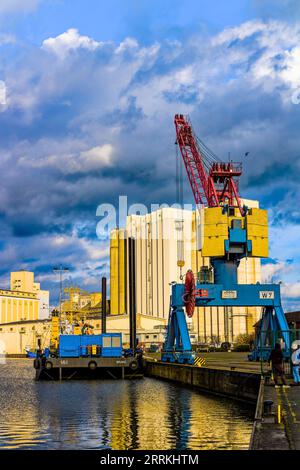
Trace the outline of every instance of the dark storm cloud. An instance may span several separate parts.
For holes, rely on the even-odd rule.
[[[196,133],[222,158],[228,159],[228,151],[233,159],[240,160],[248,150],[249,155],[244,161],[245,175],[240,186],[244,197],[260,198],[266,207],[277,208],[277,220],[291,220],[297,224],[300,220],[286,198],[288,191],[295,190],[300,169],[299,142],[300,105],[291,104],[291,95],[297,83],[293,82],[297,65],[297,49],[300,38],[300,27],[290,31],[286,23],[270,24],[257,21],[243,24],[211,38],[191,37],[184,42],[166,41],[141,48],[134,39],[128,39],[118,46],[84,39],[73,31],[47,42],[38,50],[31,48],[18,59],[17,66],[10,62],[2,69],[7,91],[7,106],[0,115],[0,156],[4,177],[0,190],[0,233],[6,234],[8,246],[1,260],[8,271],[19,264],[36,269],[46,282],[52,283],[51,276],[47,278],[47,267],[65,259],[72,268],[73,277],[84,280],[88,271],[93,286],[99,285],[100,272],[108,273],[108,251],[96,238],[96,207],[103,202],[117,205],[119,194],[127,194],[129,203],[175,203],[175,154],[173,117],[176,112],[190,113]],[[192,202],[192,194],[185,178],[185,202]],[[286,189],[286,180],[291,187]]]

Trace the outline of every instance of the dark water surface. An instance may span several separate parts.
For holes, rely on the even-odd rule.
[[[109,448],[123,450],[128,449],[227,449],[247,449],[251,433],[254,410],[242,404],[217,397],[212,397],[165,382],[149,378],[133,381],[103,381],[35,382],[31,359],[8,359],[5,364],[0,365],[0,448],[13,449],[95,449]]]

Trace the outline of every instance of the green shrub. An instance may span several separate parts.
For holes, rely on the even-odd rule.
[[[250,351],[250,347],[249,344],[237,344],[233,349],[234,352],[246,352]]]

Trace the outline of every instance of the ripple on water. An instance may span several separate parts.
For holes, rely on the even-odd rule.
[[[253,409],[233,401],[209,396],[165,382],[149,378],[135,381],[101,381],[43,382],[35,382],[31,360],[8,359],[5,365],[0,365],[0,448],[15,449],[95,449],[108,448],[124,450],[129,449],[232,449],[247,449],[252,429]]]

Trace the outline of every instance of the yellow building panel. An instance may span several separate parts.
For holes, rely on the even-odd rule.
[[[12,321],[11,312],[11,300],[9,299],[7,303],[7,323],[10,323]]]
[[[268,257],[268,238],[256,237],[249,237],[249,238],[252,242],[252,256],[255,257]]]
[[[248,239],[252,241],[252,253],[251,253],[253,257],[268,257],[268,214],[266,210],[256,208],[252,208],[247,216],[247,235]]]
[[[110,250],[110,300],[111,304],[110,311],[112,315],[126,314],[126,297],[127,293],[126,288],[126,268],[127,262],[126,245],[126,230],[116,230],[111,231]]]
[[[222,236],[228,238],[228,224],[220,223],[216,224],[205,224],[204,231],[204,237],[217,236]]]
[[[224,242],[227,238],[228,237],[223,237],[219,236],[221,237],[204,237],[204,241],[202,251],[202,256],[208,257],[217,256],[224,256],[225,254],[225,249]]]
[[[126,314],[126,305],[125,301],[126,289],[126,248],[125,231],[120,229],[119,234],[119,248],[118,271],[119,294],[119,303],[118,314]]]
[[[51,327],[50,344],[51,348],[57,348],[58,344],[59,332],[59,317],[55,316],[54,315],[51,319]]]
[[[256,237],[260,237],[267,238],[268,236],[268,227],[263,225],[252,224],[248,224],[247,231],[248,238],[255,236]]]
[[[111,310],[111,314],[115,315],[119,313],[119,273],[118,275],[119,267],[119,238],[118,231],[114,230],[111,235],[110,244],[110,290]]]
[[[12,321],[14,322],[18,320],[17,302],[16,300],[13,300],[13,308]]]
[[[28,292],[34,292],[34,274],[33,272],[25,271],[19,271],[17,272],[11,272],[10,278],[11,286],[11,290],[17,291]]]
[[[38,319],[39,311],[39,307],[38,302],[34,302],[34,319]]]
[[[247,216],[246,215],[247,221],[247,225],[252,224],[264,225],[267,226],[268,224],[268,214],[267,210],[260,209],[256,208],[252,208]]]
[[[28,315],[27,319],[29,320],[33,320],[33,309],[32,302],[28,302]]]
[[[215,207],[211,208],[205,208],[204,213],[204,224],[212,224],[223,223],[227,224],[227,214],[223,214],[222,212],[222,208],[220,207]]]

